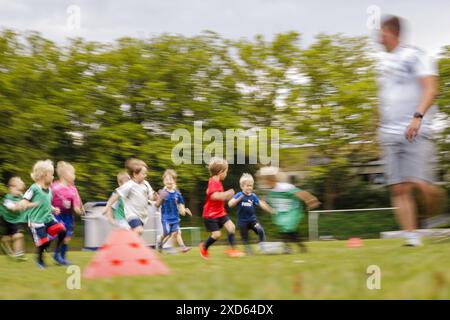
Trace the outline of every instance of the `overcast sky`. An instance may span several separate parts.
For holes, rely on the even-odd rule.
[[[317,0],[313,1],[291,0],[139,0],[0,0],[0,27],[21,30],[37,30],[47,37],[62,44],[67,37],[81,36],[87,39],[108,42],[123,36],[143,37],[150,34],[158,34],[163,32],[184,34],[189,36],[198,34],[203,30],[213,30],[228,38],[252,37],[256,34],[262,34],[269,38],[278,33],[293,30],[302,34],[303,44],[308,45],[318,33],[342,33],[350,35],[372,35],[366,24],[369,17],[367,10],[369,6],[374,5],[379,7],[382,13],[396,14],[407,19],[409,23],[408,42],[423,48],[432,55],[436,55],[441,47],[450,44],[450,1],[446,0],[357,0]],[[80,7],[80,29],[76,30],[67,26],[67,21],[77,21],[66,11],[71,4]]]

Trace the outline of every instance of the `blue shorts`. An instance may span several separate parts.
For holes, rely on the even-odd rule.
[[[142,221],[138,218],[133,218],[127,221],[131,229],[135,229],[136,228],[144,225]]]
[[[74,234],[74,229],[75,221],[74,217],[72,213],[61,213],[58,215],[54,215],[54,216],[56,220],[64,225],[66,230],[66,237],[72,237]]]
[[[172,233],[179,231],[179,222],[173,222],[173,223],[165,221],[162,221],[163,230],[164,234],[164,236],[166,236]]]

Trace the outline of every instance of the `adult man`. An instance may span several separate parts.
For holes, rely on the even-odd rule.
[[[396,212],[397,218],[406,238],[406,246],[421,246],[422,242],[417,232],[417,207],[413,195],[413,190],[417,187],[426,195],[431,194],[436,187],[430,184],[434,181],[432,163],[434,156],[434,146],[431,140],[431,120],[437,108],[432,104],[437,92],[437,71],[434,63],[423,51],[417,48],[401,44],[401,22],[399,18],[391,16],[383,20],[381,26],[380,41],[386,52],[381,53],[378,69],[379,108],[380,114],[379,138],[385,155],[387,180],[391,193],[392,205],[398,208]]]

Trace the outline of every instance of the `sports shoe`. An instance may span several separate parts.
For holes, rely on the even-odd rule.
[[[404,246],[415,247],[419,247],[423,246],[423,244],[420,238],[418,237],[414,238],[409,238],[405,240],[405,242]]]
[[[38,268],[42,269],[46,269],[47,267],[47,266],[43,260],[42,261],[36,260],[36,265],[37,263]]]
[[[199,246],[200,252],[200,254],[203,259],[207,260],[209,259],[208,254],[208,250],[205,248],[204,243],[205,242],[201,242]]]
[[[15,255],[14,259],[15,257],[16,260],[21,262],[28,261],[28,258],[24,255],[26,254],[17,254],[19,255]]]
[[[190,251],[191,249],[192,248],[186,246],[181,248],[181,252],[186,253]]]
[[[53,261],[54,259],[55,264],[62,266],[67,265],[67,261],[61,257],[59,253],[55,253],[53,256]]]
[[[227,256],[234,257],[242,257],[246,255],[242,252],[236,249],[230,249],[225,252],[229,255]]]
[[[412,232],[405,232],[404,234],[405,238],[405,242],[404,246],[417,247],[423,246],[423,244],[421,240],[421,238],[418,233]]]

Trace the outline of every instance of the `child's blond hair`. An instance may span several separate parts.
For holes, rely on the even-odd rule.
[[[123,184],[125,180],[129,180],[130,178],[129,174],[125,171],[122,171],[117,174],[117,182],[119,185]]]
[[[270,181],[278,181],[280,177],[280,171],[278,167],[269,166],[267,167],[262,167],[259,172],[259,176]]]
[[[149,169],[148,168],[147,164],[143,161],[139,159],[133,158],[129,158],[125,163],[125,168],[126,168],[128,173],[131,178],[136,174],[140,173],[144,167],[147,169]]]
[[[226,159],[221,158],[217,157],[214,157],[210,159],[210,160],[208,168],[210,173],[210,176],[215,176],[226,170],[228,167],[228,163]]]
[[[171,176],[176,182],[177,178],[177,174],[175,170],[171,169],[167,169],[167,171],[166,169],[163,175],[163,179],[167,176]]]
[[[243,188],[244,183],[249,182],[253,184],[254,184],[254,179],[252,175],[248,173],[243,173],[239,181],[241,189],[242,188]]]
[[[13,176],[15,177],[11,177],[8,181],[8,187],[16,187],[20,190],[24,190],[25,188],[25,184],[21,178],[17,176]]]
[[[37,181],[41,180],[44,175],[50,172],[53,174],[54,173],[54,169],[53,162],[50,160],[39,160],[34,164],[32,172],[30,175],[33,180],[33,181],[37,182]]]
[[[70,163],[63,161],[58,161],[56,167],[56,172],[59,178],[61,178],[61,174],[62,176],[64,171],[65,172],[67,170],[72,170],[75,174],[75,168]]]

